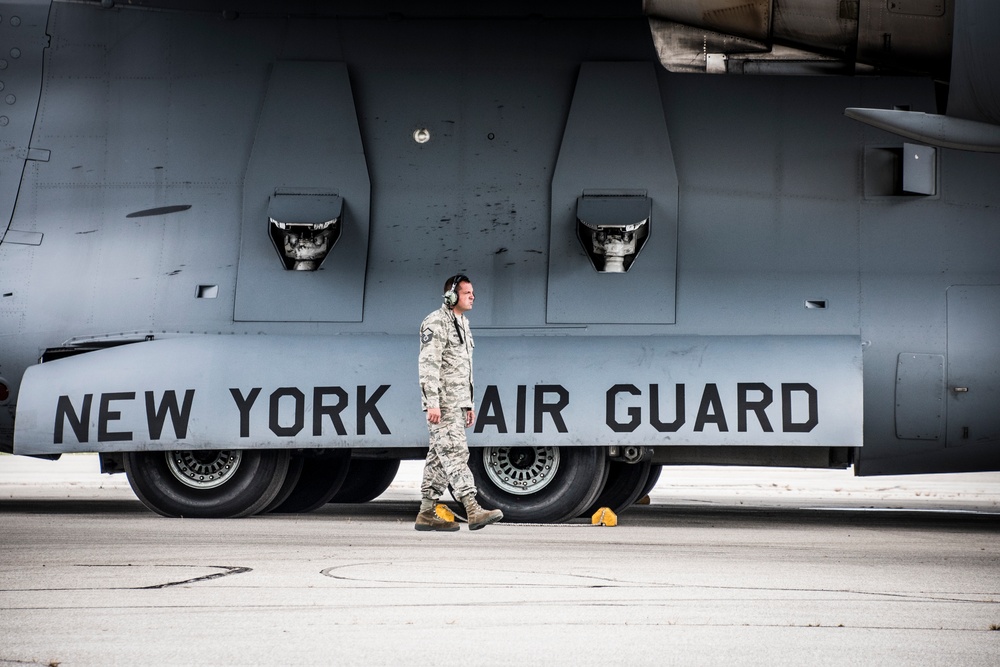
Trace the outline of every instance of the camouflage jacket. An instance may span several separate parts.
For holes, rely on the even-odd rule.
[[[455,316],[450,308],[444,305],[424,318],[420,329],[419,376],[422,398],[422,408],[473,408],[474,392],[472,362],[474,343],[467,319],[464,315]]]

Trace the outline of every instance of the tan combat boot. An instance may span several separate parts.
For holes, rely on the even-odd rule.
[[[477,502],[473,496],[462,500],[467,514],[467,518],[470,530],[477,530],[491,524],[499,521],[503,518],[503,514],[501,510],[484,510]]]
[[[418,513],[415,523],[415,530],[422,531],[446,531],[450,532],[459,530],[459,524],[455,522],[442,519],[438,517],[434,509],[423,510]]]

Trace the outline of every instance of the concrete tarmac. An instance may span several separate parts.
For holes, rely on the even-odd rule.
[[[1000,665],[1000,473],[857,479],[845,471],[666,468],[649,504],[622,513],[619,526],[495,524],[477,532],[430,534],[413,531],[420,462],[405,462],[395,484],[379,499],[366,505],[328,506],[310,515],[271,515],[238,520],[166,519],[150,513],[133,497],[123,476],[99,476],[95,456],[73,455],[55,463],[0,455],[0,665],[504,665],[530,663],[565,665]]]

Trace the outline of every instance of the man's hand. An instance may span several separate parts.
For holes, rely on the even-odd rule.
[[[427,419],[429,423],[434,424],[440,423],[441,417],[441,408],[427,408]],[[475,413],[473,409],[467,409],[465,417],[465,424],[466,428],[471,427],[475,420]]]

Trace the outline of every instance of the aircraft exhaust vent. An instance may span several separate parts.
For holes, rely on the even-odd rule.
[[[341,235],[342,198],[335,194],[293,194],[277,192],[270,199],[268,208],[269,230],[273,243],[287,270],[302,271],[317,271]]]
[[[602,273],[626,273],[644,245],[649,232],[651,201],[645,194],[621,193],[605,193],[594,195],[585,193],[577,202],[577,234],[595,268]]]

